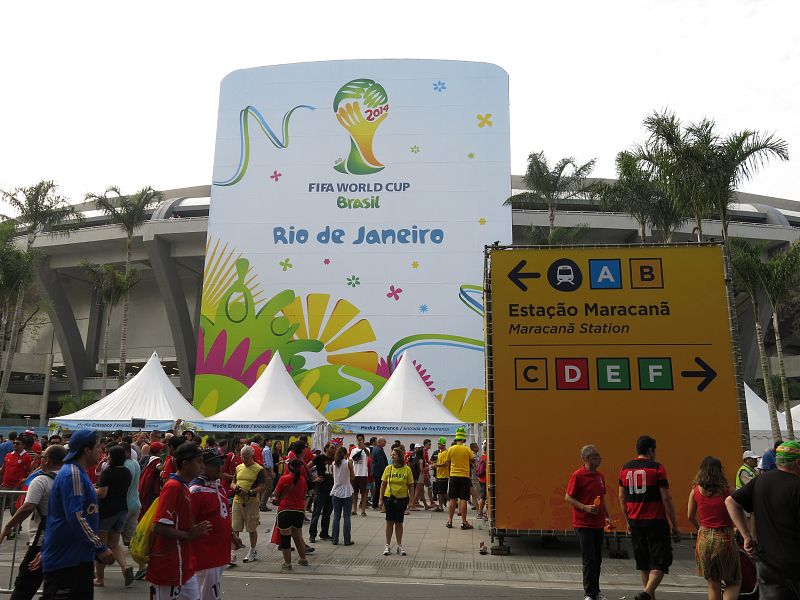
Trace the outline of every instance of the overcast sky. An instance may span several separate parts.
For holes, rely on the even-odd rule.
[[[800,200],[800,46],[798,42],[799,4],[794,0],[762,2],[750,1],[492,1],[318,2],[152,1],[122,2],[10,0],[0,3],[0,82],[0,188],[6,189],[54,178],[74,202],[113,183],[130,192],[147,184],[162,189],[208,184],[211,180],[219,82],[231,70],[271,64],[350,58],[429,58],[494,62],[510,73],[512,174],[523,174],[529,152],[544,150],[552,162],[563,156],[598,160],[594,175],[612,177],[614,154],[642,138],[641,121],[651,110],[669,106],[685,121],[714,117],[722,133],[747,128],[775,132],[790,143],[791,162],[766,166],[743,191]]]

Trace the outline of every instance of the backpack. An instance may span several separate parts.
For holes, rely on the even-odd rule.
[[[143,568],[149,561],[154,535],[153,528],[155,516],[159,502],[159,498],[156,498],[139,522],[129,545],[131,557]]]
[[[486,460],[485,456],[481,456],[478,461],[475,471],[476,477],[484,477],[486,473]]]

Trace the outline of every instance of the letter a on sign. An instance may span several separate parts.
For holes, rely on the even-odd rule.
[[[621,268],[620,259],[589,259],[590,273],[590,287],[593,289],[622,289]]]

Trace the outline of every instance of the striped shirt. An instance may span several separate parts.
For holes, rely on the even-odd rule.
[[[666,519],[665,508],[661,496],[660,487],[669,488],[666,471],[663,466],[659,463],[645,459],[637,458],[625,464],[622,468],[619,478],[619,486],[624,490],[627,516],[633,525],[638,521],[659,520]]]

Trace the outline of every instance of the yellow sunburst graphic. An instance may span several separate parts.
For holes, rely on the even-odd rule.
[[[469,423],[480,423],[486,420],[485,390],[477,388],[454,388],[436,396],[454,415],[463,421]]]
[[[298,339],[312,339],[321,341],[327,354],[327,361],[331,364],[347,365],[359,368],[372,373],[376,372],[378,361],[377,352],[364,350],[351,350],[357,347],[377,340],[368,319],[355,320],[361,310],[346,300],[338,299],[328,313],[331,300],[330,294],[312,293],[303,298],[299,296],[282,310],[283,314],[294,324],[300,325],[294,337]]]
[[[226,242],[220,249],[220,240],[213,240],[209,237],[206,247],[201,306],[201,315],[214,322],[218,313],[219,302],[237,278],[236,263],[243,256],[234,248],[229,248]],[[247,270],[248,278],[243,282],[251,292],[256,309],[264,301],[261,297],[263,293],[255,274],[251,274],[252,266]],[[244,302],[244,298],[240,297],[230,300],[234,304]]]

